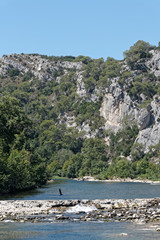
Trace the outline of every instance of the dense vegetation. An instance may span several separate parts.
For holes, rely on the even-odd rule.
[[[136,124],[126,120],[122,129],[116,133],[104,130],[104,119],[100,116],[99,111],[102,103],[104,90],[109,87],[113,79],[117,78],[122,89],[126,89],[131,98],[136,101],[139,105],[148,104],[153,96],[159,93],[160,86],[158,80],[153,74],[149,74],[142,63],[143,59],[147,59],[151,58],[150,50],[156,48],[143,41],[139,41],[124,53],[126,62],[130,68],[122,71],[123,61],[119,61],[109,57],[106,61],[102,58],[98,59],[91,59],[90,57],[80,56],[76,58],[71,56],[65,57],[54,57],[40,56],[43,59],[54,63],[66,61],[73,63],[82,62],[83,66],[82,71],[86,93],[84,97],[80,97],[77,93],[77,69],[71,68],[66,70],[61,66],[52,70],[48,66],[47,73],[52,77],[50,81],[40,79],[34,75],[33,71],[22,73],[19,69],[12,66],[8,70],[7,74],[1,76],[0,81],[0,93],[1,97],[0,102],[0,149],[1,153],[0,164],[0,192],[13,192],[36,187],[44,183],[54,175],[59,176],[73,178],[88,175],[92,175],[102,179],[118,177],[121,178],[139,178],[160,179],[160,165],[152,161],[160,157],[159,144],[155,148],[145,155],[141,146],[134,143],[138,133],[138,129]],[[71,125],[67,126],[67,120],[70,116],[74,116],[74,121],[77,127]],[[90,131],[87,138],[82,126],[89,126]],[[16,60],[22,62],[25,56],[14,55]],[[94,89],[99,89],[95,99],[92,100],[96,90]],[[146,97],[144,103],[141,98],[142,92]],[[111,139],[109,144],[105,144],[105,138]],[[31,56],[39,57],[37,54]]]
[[[35,147],[32,143],[35,137],[35,131],[33,127],[33,123],[29,120],[21,106],[21,103],[15,98],[6,96],[1,98],[0,105],[0,150],[1,154],[0,163],[0,188],[2,192],[10,192],[19,191],[23,189],[28,189],[45,183],[48,178],[46,168],[46,164],[41,158],[39,154],[35,153]]]

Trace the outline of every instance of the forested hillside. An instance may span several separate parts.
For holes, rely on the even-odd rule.
[[[124,53],[124,60],[120,61],[109,57],[105,61],[103,58],[95,59],[84,56],[75,57],[71,56],[61,57],[47,56],[35,54],[20,54],[4,55],[0,60],[0,149],[1,153],[0,164],[0,192],[13,192],[36,187],[44,183],[54,175],[59,176],[73,178],[81,176],[90,175],[103,179],[118,177],[123,178],[129,177],[136,178],[160,179],[160,70],[160,45],[157,47],[143,41],[138,41]]]

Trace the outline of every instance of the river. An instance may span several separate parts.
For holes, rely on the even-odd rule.
[[[54,199],[58,200],[65,199],[71,200],[72,199],[87,199],[91,200],[98,199],[126,199],[145,198],[149,198],[160,197],[160,185],[154,185],[146,183],[133,183],[121,182],[117,183],[95,182],[97,181],[92,182],[86,181],[64,180],[54,180],[54,182],[48,184],[38,189],[26,192],[22,192],[17,194],[11,195],[0,196],[0,200],[8,199],[17,200],[23,199],[24,200],[45,200]],[[59,194],[59,187],[62,191],[63,195],[61,197]]]
[[[126,222],[71,222],[67,222],[37,223],[30,223],[0,222],[0,240],[29,240],[38,239],[51,240],[49,239],[58,240],[77,240],[81,239],[86,240],[117,240],[121,239],[138,240],[144,240],[151,239],[153,240],[160,239],[160,232],[156,231],[160,226],[152,223],[148,224],[137,224]],[[16,199],[31,200],[43,200],[54,199],[58,200],[63,199],[91,199],[89,200],[98,199],[112,199],[114,198],[119,199],[149,198],[160,197],[160,185],[154,185],[143,183],[116,183],[94,182],[67,180],[55,180],[54,182],[46,185],[41,188],[34,190],[13,195],[0,196],[1,200],[7,199],[18,200]],[[61,188],[63,195],[59,196],[59,188]]]

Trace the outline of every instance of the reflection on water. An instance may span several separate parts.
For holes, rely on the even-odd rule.
[[[17,199],[40,200],[48,200],[53,199],[57,200],[64,199],[88,199],[92,200],[97,199],[126,199],[145,198],[149,198],[160,197],[160,185],[154,185],[143,183],[125,183],[127,182],[120,183],[116,183],[94,182],[79,181],[69,180],[54,180],[54,182],[48,184],[40,188],[33,190],[25,192],[18,193],[13,195],[1,195],[0,198],[1,200],[8,199]],[[61,188],[63,194],[61,197],[59,194],[59,188]]]
[[[129,223],[100,223],[96,222],[82,223],[76,223],[67,222],[63,223],[58,223],[42,224],[38,223],[34,224],[28,223],[0,223],[0,240],[38,240],[36,239],[44,240],[48,240],[52,239],[57,240],[83,240],[117,240],[123,239],[136,240],[159,240],[160,238],[159,234],[156,230],[156,226],[146,225],[137,225]]]

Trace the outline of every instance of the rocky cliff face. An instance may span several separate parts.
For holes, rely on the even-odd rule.
[[[64,74],[67,73],[67,69],[71,69],[80,70],[82,67],[82,63],[78,62],[74,62],[62,61],[64,62],[58,61],[51,61],[39,55],[33,54],[22,54],[18,55],[16,54],[12,54],[10,55],[4,55],[0,60],[0,65],[1,63],[0,70],[0,75],[5,76],[7,76],[10,69],[17,69],[23,74],[27,73],[28,71],[32,72],[34,76],[43,81],[49,80],[53,80],[53,73],[60,70],[61,68],[64,72]]]
[[[149,147],[158,144],[160,140],[160,97],[157,95],[154,96],[150,103],[145,106],[146,107],[141,106],[138,102],[131,99],[126,90],[122,89],[122,88],[118,82],[118,78],[113,79],[111,84],[106,91],[100,111],[100,114],[104,117],[105,121],[105,129],[111,129],[116,132],[122,127],[123,119],[127,116],[130,121],[135,121],[138,127],[139,131],[138,138],[137,136],[136,142],[142,144],[145,152],[149,152]],[[152,56],[151,60],[143,61],[143,66],[148,69],[148,73],[153,73],[156,77],[160,77],[160,51],[152,50],[151,52]],[[145,95],[141,93],[141,103],[146,100]]]
[[[149,146],[158,144],[160,140],[160,126],[159,122],[160,106],[159,97],[156,95],[150,105],[145,108],[139,108],[135,102],[131,100],[130,96],[124,91],[114,82],[111,86],[108,93],[105,94],[101,109],[100,110],[100,114],[104,117],[105,121],[105,129],[112,129],[116,133],[122,126],[124,117],[128,117],[128,121],[134,122],[138,125],[139,133],[136,142],[141,143],[144,147],[144,151],[148,151]]]
[[[120,81],[121,77],[119,76],[110,78],[110,85],[106,87],[99,86],[96,82],[91,92],[89,92],[86,87],[86,79],[84,74],[85,70],[84,68],[85,64],[81,62],[67,61],[52,61],[39,55],[27,54],[29,55],[21,54],[19,55],[15,54],[3,56],[0,60],[0,74],[3,79],[7,79],[10,69],[18,69],[23,77],[27,72],[31,72],[40,82],[50,82],[55,81],[57,85],[61,83],[62,76],[68,76],[70,71],[74,71],[74,75],[73,80],[76,84],[77,101],[83,101],[96,103],[100,98],[103,99],[98,114],[104,118],[104,125],[100,127],[106,130],[110,129],[115,132],[122,128],[124,118],[128,117],[128,121],[135,122],[140,130],[135,142],[142,143],[145,152],[149,151],[149,147],[158,144],[160,140],[160,98],[157,93],[149,99],[146,97],[145,90],[139,94],[139,100],[133,98],[129,90],[137,76],[139,76],[143,73],[152,74],[156,80],[152,81],[152,85],[159,84],[160,70],[160,51],[157,49],[150,50],[151,58],[143,58],[137,63],[138,69],[132,69],[125,61],[121,61],[121,74],[127,71],[131,71],[131,76],[127,77],[123,85]],[[74,127],[81,131],[85,131],[87,137],[95,136],[98,129],[92,130],[88,121],[84,120],[81,124],[76,123],[74,111],[64,111],[59,117],[59,121],[66,124],[69,127]],[[54,75],[61,70],[61,75]],[[145,82],[145,75],[141,82]],[[55,98],[52,94],[52,99],[56,99]],[[5,83],[1,80],[2,85]],[[51,106],[55,106],[53,102]],[[31,79],[28,81],[32,81],[32,77]]]
[[[151,106],[150,110],[145,109],[142,111],[148,112],[148,116],[147,114],[146,118],[144,114],[142,121],[147,125],[142,129],[140,129],[139,134],[136,140],[138,142],[142,144],[143,145],[146,152],[149,151],[149,147],[158,144],[160,140],[160,121],[159,123],[160,117],[159,119],[160,113],[160,100],[159,96],[155,96],[150,106]]]
[[[104,97],[101,110],[100,108],[100,114],[104,117],[105,121],[105,129],[111,129],[115,132],[122,128],[123,120],[126,116],[128,119],[128,121],[134,122],[138,125],[139,133],[136,142],[141,143],[144,147],[145,151],[148,151],[148,147],[152,145],[156,145],[160,141],[160,137],[159,133],[160,129],[159,118],[160,109],[159,100],[160,100],[158,96],[155,96],[153,100],[150,105],[146,106],[146,108],[142,108],[138,107],[136,102],[132,101],[130,96],[126,93],[128,92],[122,90],[117,82],[116,78],[112,83]]]
[[[100,113],[104,118],[106,122],[105,125],[105,129],[111,128],[114,131],[118,131],[122,126],[122,122],[125,116],[129,116],[130,120],[134,120],[137,119],[138,115],[138,113],[136,107],[135,107],[133,102],[125,90],[124,92],[118,83],[118,79],[116,78],[115,80],[114,78],[106,93],[103,100],[102,107],[100,111]]]

